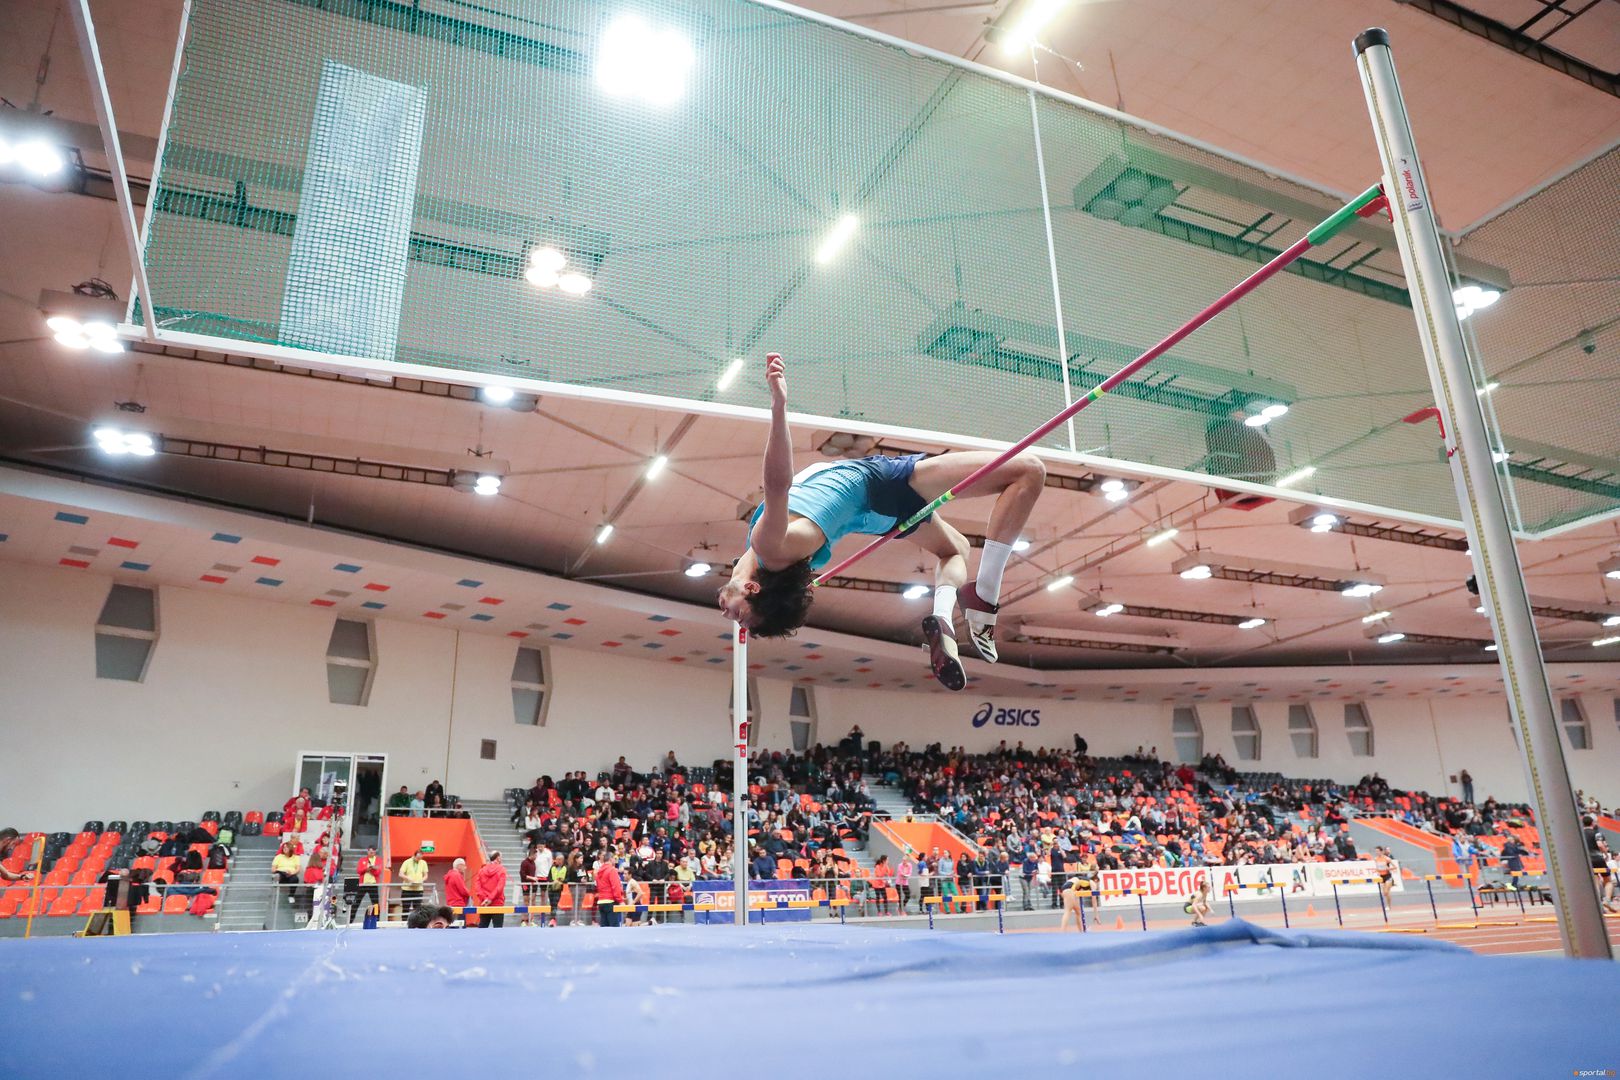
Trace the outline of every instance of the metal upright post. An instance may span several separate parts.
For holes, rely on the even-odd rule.
[[[1567,956],[1611,958],[1598,896],[1592,882],[1539,643],[1479,397],[1475,390],[1432,205],[1397,78],[1386,31],[1371,28],[1356,37],[1354,47],[1385,178],[1385,188],[1436,406],[1445,418],[1451,467],[1482,600],[1493,622],[1509,708],[1517,730],[1548,867],[1554,881],[1560,929]]]
[[[748,838],[746,805],[748,786],[749,709],[748,693],[747,628],[740,623],[734,623],[732,710],[732,724],[734,748],[734,772],[732,788],[733,816],[733,844],[734,924],[745,927],[748,920]]]

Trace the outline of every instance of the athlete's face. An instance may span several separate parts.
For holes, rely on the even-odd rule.
[[[719,608],[727,618],[741,623],[746,627],[752,627],[753,613],[747,600],[748,596],[759,591],[759,584],[751,579],[740,582],[733,579],[727,581],[718,592],[717,598]]]

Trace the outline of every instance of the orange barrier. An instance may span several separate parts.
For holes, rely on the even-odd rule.
[[[954,861],[960,859],[963,854],[971,851],[977,857],[978,851],[963,843],[957,835],[947,828],[934,822],[890,820],[873,822],[874,827],[885,834],[903,852],[908,846],[916,853],[929,854],[936,846],[943,851],[949,851]]]
[[[470,819],[423,817],[390,817],[387,822],[389,857],[392,865],[387,868],[391,875],[397,874],[398,866],[424,843],[431,840],[435,849],[425,856],[430,863],[450,862],[457,858],[466,859],[468,883],[484,862],[475,823]]]

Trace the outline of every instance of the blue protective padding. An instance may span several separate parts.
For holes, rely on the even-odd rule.
[[[1076,1076],[1534,1077],[1620,1064],[1620,968],[1611,963],[1486,956],[1414,937],[1333,932],[1274,932],[1236,921],[1205,929],[1153,934],[983,934],[808,926],[297,932],[9,942],[0,947],[0,992],[7,1035],[0,1077],[103,1076],[138,1047],[160,1047],[165,1077],[458,1076],[729,1075],[770,1077],[1007,1077],[1068,1065]]]

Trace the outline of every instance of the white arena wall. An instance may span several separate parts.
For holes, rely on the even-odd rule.
[[[112,579],[66,570],[0,562],[0,731],[3,735],[0,823],[27,829],[76,827],[84,818],[188,818],[208,809],[277,808],[289,792],[296,754],[319,750],[387,753],[389,788],[442,779],[450,792],[482,798],[543,773],[605,768],[621,753],[644,769],[672,748],[684,762],[706,763],[727,753],[729,673],[724,668],[688,669],[565,647],[550,648],[552,701],[544,727],[513,723],[509,682],[516,641],[384,618],[376,620],[377,668],[368,706],[328,703],[324,655],[333,615],[318,609],[173,587],[161,589],[161,638],[142,684],[95,679],[93,625]],[[1446,791],[1447,775],[1468,767],[1480,796],[1525,799],[1526,785],[1500,696],[1462,699],[1393,697],[1365,702],[1375,726],[1375,756],[1352,758],[1343,728],[1343,700],[1315,699],[1321,757],[1299,760],[1287,733],[1287,701],[1254,701],[1263,736],[1260,761],[1238,762],[1232,745],[1229,704],[1199,701],[1206,748],[1242,768],[1351,781],[1376,769],[1397,786]],[[1038,710],[1038,726],[972,725],[982,697],[816,686],[813,690],[820,740],[837,741],[857,722],[869,738],[989,749],[1001,740],[1068,747],[1077,732],[1096,754],[1121,754],[1144,744],[1170,755],[1172,703],[995,699],[995,709]],[[1620,801],[1620,730],[1611,696],[1584,697],[1593,749],[1567,752],[1575,786]],[[760,679],[760,746],[788,748],[790,683]],[[497,740],[496,760],[479,759],[483,739]]]

